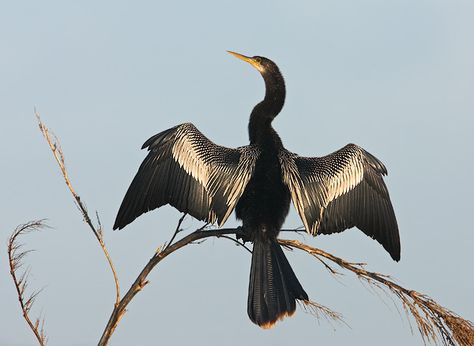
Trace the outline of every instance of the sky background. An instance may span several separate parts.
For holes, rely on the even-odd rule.
[[[334,1],[241,1],[11,1],[0,4],[0,113],[2,134],[0,138],[0,245],[0,307],[0,345],[36,345],[22,317],[8,269],[5,242],[15,227],[28,220],[46,218],[53,229],[21,238],[28,248],[36,249],[24,261],[31,266],[31,287],[43,289],[32,312],[45,315],[49,345],[92,345],[98,342],[115,300],[113,280],[99,246],[81,218],[36,123],[33,110],[35,106],[46,124],[60,138],[72,182],[92,214],[97,210],[105,228],[105,238],[125,292],[158,246],[169,239],[180,215],[168,206],[141,217],[121,232],[110,230],[121,200],[145,154],[139,147],[152,135],[182,122],[192,122],[210,139],[229,148],[248,144],[247,121],[253,106],[263,98],[264,84],[258,73],[248,65],[227,54],[226,50],[269,57],[279,65],[287,83],[287,102],[273,124],[288,149],[306,156],[323,156],[353,141],[381,159],[390,171],[386,180],[398,219],[402,246],[402,260],[395,264],[379,244],[355,229],[333,236],[304,237],[305,242],[351,261],[368,262],[367,269],[391,275],[406,287],[420,291],[468,319],[474,320],[473,232],[472,225],[474,122],[474,2],[466,0]],[[317,261],[303,253],[286,253],[309,298],[342,313],[349,327],[321,322],[301,310],[269,331],[257,328],[247,317],[246,308],[250,255],[225,239],[210,239],[199,245],[188,246],[164,260],[149,276],[150,284],[134,299],[111,340],[111,345],[193,344],[200,345],[286,345],[291,344],[348,345],[422,345],[422,340],[388,296],[374,294],[349,273],[338,281],[333,279]],[[302,224],[293,209],[284,227],[297,227]],[[188,232],[201,225],[188,217],[184,225]],[[232,216],[225,226],[238,226]]]

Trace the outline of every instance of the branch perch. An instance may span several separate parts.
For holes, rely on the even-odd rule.
[[[210,237],[218,237],[231,234],[236,234],[236,229],[221,229],[219,230],[197,230],[174,243],[169,243],[161,250],[157,251],[142,270],[130,288],[113,311],[98,345],[106,345],[109,339],[115,330],[118,324],[126,311],[126,307],[137,293],[141,291],[148,282],[146,279],[148,275],[156,265],[169,255],[179,249],[189,244],[198,240]],[[184,218],[180,218],[177,229],[179,228]]]
[[[141,291],[148,282],[146,278],[155,266],[165,258],[172,253],[189,244],[205,238],[214,237],[222,237],[228,239],[228,235],[243,235],[238,229],[232,228],[208,230],[200,228],[174,243],[169,243],[161,250],[156,252],[140,273],[135,281],[119,303],[114,309],[98,345],[106,345],[109,339],[126,311],[126,307],[137,293]],[[321,314],[329,319],[337,321],[342,320],[340,315],[326,307],[310,301],[305,303],[308,310],[318,317]],[[175,233],[172,238],[174,239],[177,232],[179,232],[181,224],[184,218],[184,215],[179,221]],[[238,244],[245,247],[243,243]]]

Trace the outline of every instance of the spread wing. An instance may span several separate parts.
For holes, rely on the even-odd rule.
[[[141,165],[124,198],[115,221],[113,229],[121,229],[130,223],[142,214],[166,204],[170,204],[180,211],[185,212],[200,220],[221,225],[225,222],[231,213],[252,175],[259,152],[254,146],[248,146],[235,149],[218,146],[204,136],[193,124],[185,123],[162,132],[152,137],[145,142],[142,148],[148,148],[149,152]]]
[[[397,222],[387,189],[382,176],[388,174],[385,166],[375,157],[357,145],[351,144],[327,156],[310,158],[304,157],[285,151],[280,156],[283,178],[290,190],[293,202],[308,232],[314,235],[320,233],[325,234],[336,233],[355,226],[363,231],[367,235],[377,240],[390,254],[393,259],[398,261],[400,257],[400,243]]]

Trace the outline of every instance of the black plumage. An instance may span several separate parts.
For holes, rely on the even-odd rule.
[[[385,167],[376,157],[352,143],[329,155],[322,157],[301,157],[285,149],[280,138],[270,124],[282,109],[285,98],[285,82],[276,64],[264,57],[247,57],[233,52],[229,52],[238,58],[248,62],[260,72],[265,82],[266,90],[265,99],[255,106],[251,114],[249,124],[249,145],[233,149],[217,145],[205,137],[194,125],[187,123],[176,126],[152,137],[142,146],[150,151],[139,169],[128,190],[121,205],[113,229],[121,229],[143,213],[168,204],[201,220],[222,225],[234,209],[238,219],[242,220],[244,239],[253,242],[253,249],[249,284],[248,315],[253,322],[264,328],[271,327],[279,319],[292,314],[296,307],[296,300],[307,301],[308,297],[297,278],[277,241],[277,236],[286,217],[292,200],[308,232],[314,235],[336,233],[355,226],[382,244],[394,260],[400,260],[400,243],[397,223],[388,192],[382,177],[388,173]]]

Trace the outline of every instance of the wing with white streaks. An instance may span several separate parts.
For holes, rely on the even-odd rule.
[[[149,153],[141,165],[126,194],[120,208],[113,229],[121,229],[142,214],[166,204],[170,204],[180,211],[185,212],[200,220],[222,225],[230,215],[253,173],[254,166],[259,153],[258,149],[252,146],[241,147],[236,149],[227,148],[215,144],[207,138],[193,125],[189,123],[185,123],[162,132],[152,137],[146,141],[142,148],[148,148]]]
[[[375,157],[363,149],[354,144],[350,144],[328,156],[310,158],[304,157],[285,151],[280,156],[283,178],[290,190],[293,202],[308,232],[314,235],[320,233],[325,234],[336,233],[355,226],[382,244],[395,260],[400,260],[400,246],[398,226],[388,192],[382,176],[387,174],[385,166]]]

